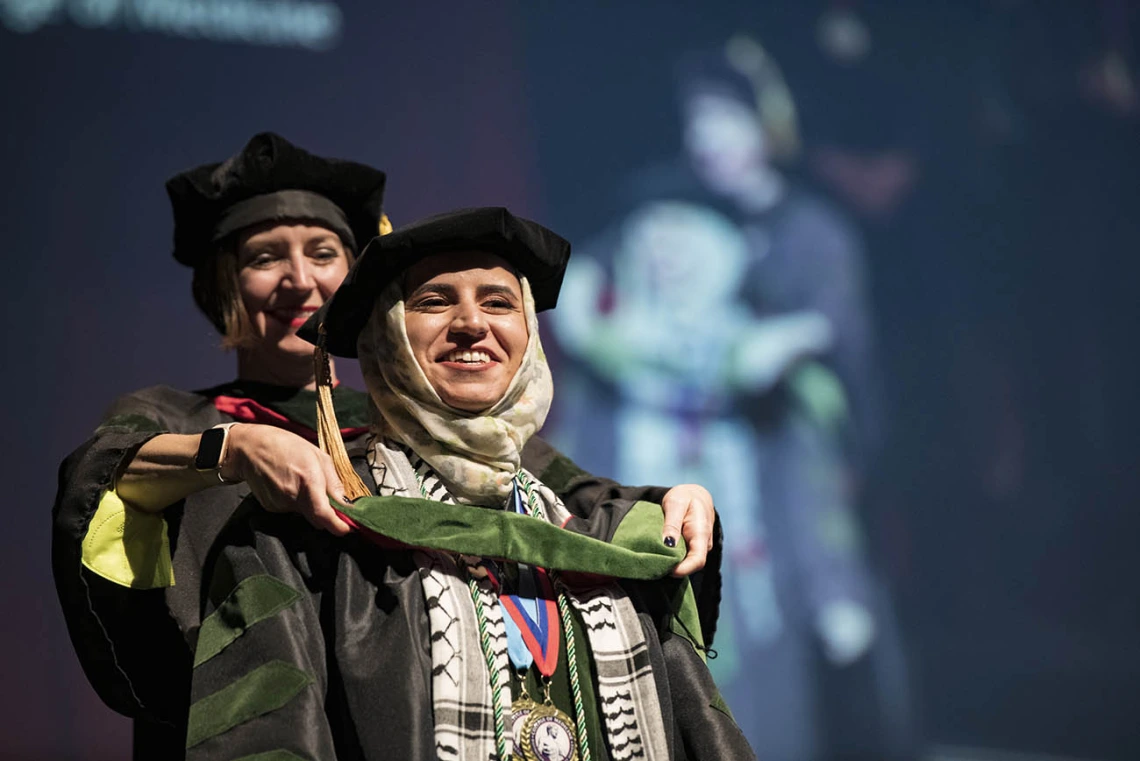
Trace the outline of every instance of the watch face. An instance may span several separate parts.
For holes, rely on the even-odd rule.
[[[227,430],[223,428],[211,428],[202,433],[195,460],[195,469],[200,470],[213,470],[218,468]]]

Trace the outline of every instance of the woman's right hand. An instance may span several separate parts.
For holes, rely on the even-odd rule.
[[[271,512],[300,514],[314,526],[337,535],[345,535],[352,529],[329,504],[329,496],[346,503],[343,486],[328,455],[300,436],[274,426],[257,424],[236,424],[229,431],[219,473],[227,481],[245,481],[262,506]]]

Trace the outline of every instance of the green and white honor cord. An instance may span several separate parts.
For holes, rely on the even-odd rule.
[[[501,699],[503,690],[491,643],[491,637],[488,627],[488,620],[477,580],[468,571],[467,582],[476,612],[480,636],[480,645],[490,675],[495,742],[499,758],[503,761],[512,758],[513,737],[508,739]],[[575,725],[578,742],[580,761],[591,761],[585,718],[585,711],[577,665],[574,629],[568,601],[562,590],[563,586],[554,572],[549,572],[553,581],[558,589],[557,602],[566,642],[568,673],[574,707]],[[515,476],[523,487],[532,516],[545,520],[545,513],[534,492],[534,485],[521,469]],[[422,478],[417,472],[417,483],[423,498],[430,499]],[[461,567],[467,568],[466,563],[460,562]]]
[[[480,637],[480,644],[490,675],[495,742],[499,759],[505,761],[511,758],[512,739],[507,737],[502,699],[503,687],[501,683],[499,670],[496,668],[494,655],[491,645],[491,637],[488,628],[488,621],[477,580],[468,573],[468,586],[475,605]]]
[[[585,717],[585,711],[577,665],[574,628],[568,601],[563,590],[564,586],[554,571],[547,571],[558,590],[557,601],[561,621],[566,641],[566,650],[569,680],[571,689],[580,761],[592,761],[589,748]],[[534,492],[534,487],[528,476],[520,469],[516,476],[523,488],[532,516],[546,521],[545,513]]]

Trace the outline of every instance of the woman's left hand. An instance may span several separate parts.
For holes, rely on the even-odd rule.
[[[712,496],[705,487],[695,484],[683,484],[671,488],[662,498],[662,508],[664,512],[664,533],[663,540],[667,546],[675,546],[678,535],[683,537],[687,545],[687,555],[673,570],[672,575],[680,579],[704,568],[708,552],[712,549],[715,514]]]

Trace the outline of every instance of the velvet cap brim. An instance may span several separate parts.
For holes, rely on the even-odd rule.
[[[235,207],[259,196],[268,196],[279,191],[306,191],[326,199],[339,209],[356,242],[364,244],[379,232],[386,176],[383,172],[360,163],[317,156],[294,145],[279,135],[267,131],[254,136],[241,151],[224,162],[206,164],[173,176],[165,183],[174,216],[174,258],[186,266],[197,267],[216,251],[216,241],[221,231],[235,232],[226,215]],[[329,222],[329,215],[304,212],[297,220],[322,224],[340,233]],[[283,221],[274,215],[253,221]]]

